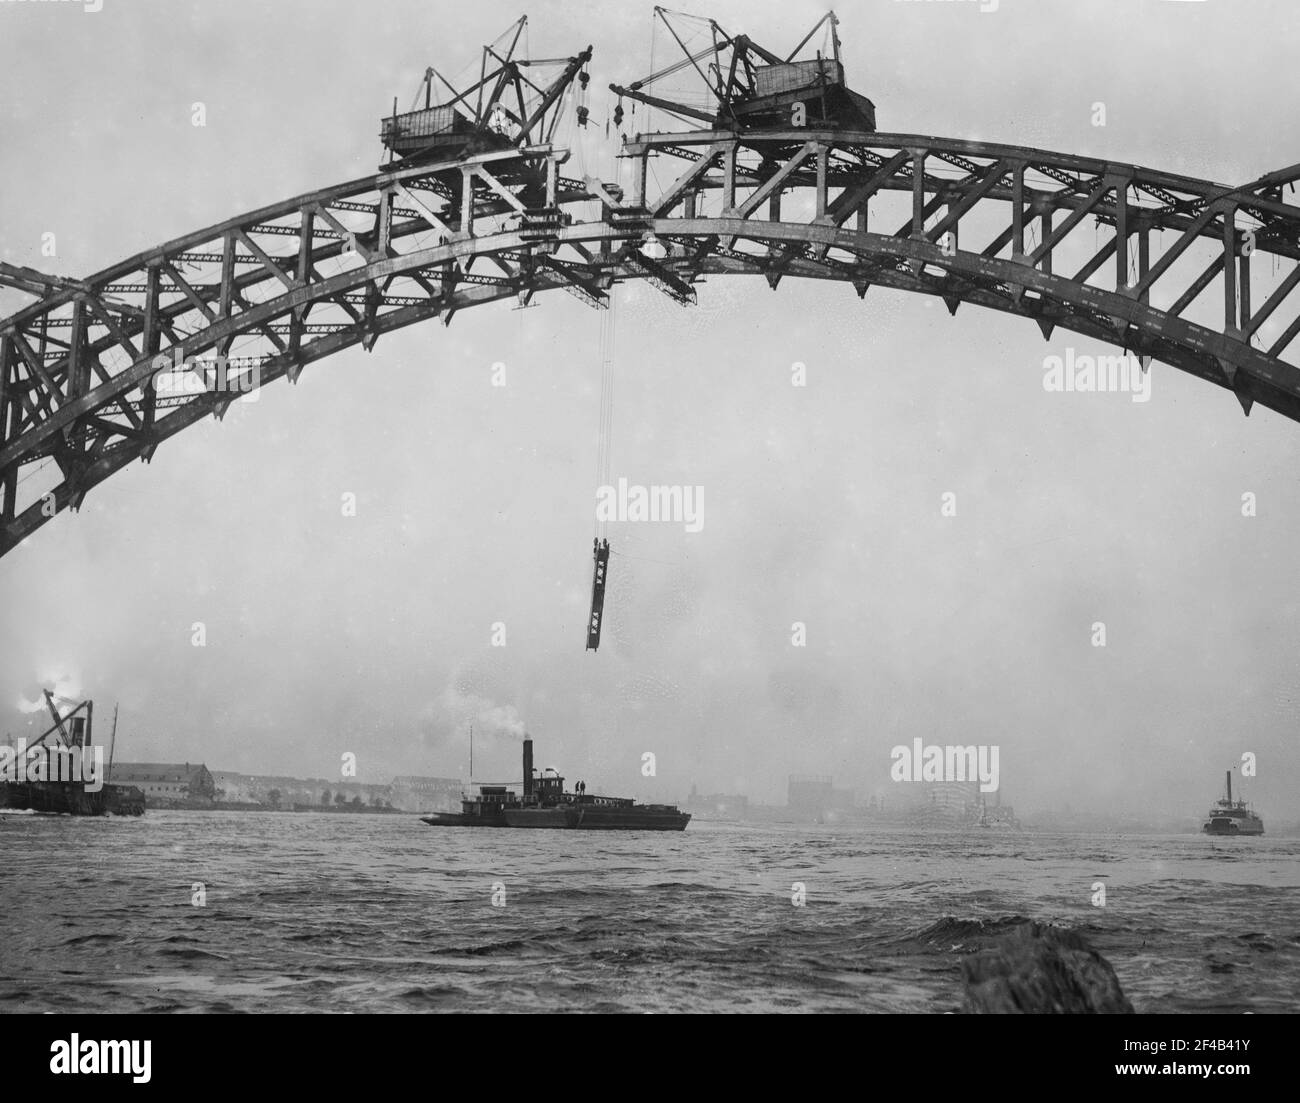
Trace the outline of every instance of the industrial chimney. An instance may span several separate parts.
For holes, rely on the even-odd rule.
[[[526,734],[523,743],[523,794],[525,798],[531,796],[533,791],[533,753],[531,737]]]
[[[1226,772],[1227,792],[1228,802],[1231,806],[1232,800],[1232,796],[1231,777],[1232,771],[1228,770]]]

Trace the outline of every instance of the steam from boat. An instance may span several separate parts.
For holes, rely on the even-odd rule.
[[[48,687],[56,699],[62,702],[77,701],[83,699],[82,682],[78,673],[59,673],[57,668],[52,668],[40,679],[39,686]],[[23,714],[45,713],[47,708],[42,689],[38,688],[30,700],[24,695],[20,693],[15,707]]]
[[[501,703],[487,696],[467,692],[453,683],[447,687],[425,711],[425,742],[436,747],[450,742],[468,747],[468,732],[472,724],[476,745],[518,743],[526,734],[525,724],[514,705]]]

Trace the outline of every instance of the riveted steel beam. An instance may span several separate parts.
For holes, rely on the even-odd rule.
[[[700,274],[761,275],[774,287],[785,276],[851,284],[861,295],[871,283],[993,309],[1112,342],[1231,390],[1247,410],[1255,402],[1300,421],[1300,370],[1279,358],[1300,332],[1300,212],[1267,177],[1239,189],[1153,170],[1021,147],[921,136],[794,128],[776,131],[641,135],[626,144],[634,169],[630,202],[610,184],[568,181],[558,173],[563,152],[542,145],[402,168],[286,200],[169,242],[87,278],[33,283],[41,297],[0,324],[0,555],[50,519],[39,498],[20,503],[17,489],[30,469],[51,458],[57,467],[35,485],[61,508],[79,503],[86,491],[201,417],[222,413],[239,395],[215,388],[178,396],[158,393],[155,360],[182,363],[241,347],[241,367],[226,374],[257,386],[298,375],[307,364],[415,323],[510,297],[562,289],[603,306],[613,282],[643,278],[688,304]],[[870,208],[892,193],[910,212],[898,235],[869,232]],[[1088,261],[1071,278],[1053,272],[1053,256],[1086,232]],[[659,195],[646,195],[648,157],[678,159],[683,168]],[[1223,313],[1207,319],[1199,297],[1217,281],[1223,286]],[[1255,252],[1294,262],[1271,281],[1251,259]],[[811,221],[788,221],[782,197],[800,194]],[[671,248],[660,260],[639,252],[647,230]],[[978,214],[982,224],[1005,227],[981,247],[968,223]],[[1115,231],[1098,245],[1088,220]],[[1130,277],[1131,243],[1137,237],[1137,276]],[[500,275],[473,271],[476,262],[493,263]],[[588,221],[591,200],[600,200],[600,219]]]

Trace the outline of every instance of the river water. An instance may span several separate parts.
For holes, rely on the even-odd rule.
[[[1300,1011],[1300,840],[928,831],[693,822],[685,833],[505,831],[426,827],[409,815],[154,812],[136,820],[0,815],[0,1011],[805,1011],[946,1012],[962,1006],[960,958],[1003,921],[1023,916],[1075,927],[1109,960],[1138,1012]]]

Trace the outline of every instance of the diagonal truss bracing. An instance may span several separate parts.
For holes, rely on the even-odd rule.
[[[0,279],[38,299],[0,324],[0,555],[66,507],[78,507],[87,491],[205,415],[221,416],[238,396],[356,344],[369,351],[383,334],[435,316],[445,322],[472,306],[560,288],[601,309],[614,282],[643,278],[683,305],[695,301],[694,285],[710,275],[758,275],[775,288],[786,276],[844,282],[863,296],[872,284],[941,297],[953,312],[964,302],[1035,320],[1048,337],[1059,327],[1179,368],[1233,392],[1247,414],[1256,403],[1300,421],[1300,370],[1284,358],[1300,333],[1300,212],[1281,191],[1297,174],[1287,169],[1240,188],[1066,154],[935,137],[795,128],[738,134],[713,130],[637,136],[623,151],[633,171],[631,195],[610,184],[564,178],[565,152],[542,144],[394,170],[288,200],[159,246],[81,281],[0,266]],[[651,159],[670,162],[669,185],[656,195],[646,190]]]

